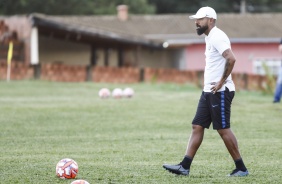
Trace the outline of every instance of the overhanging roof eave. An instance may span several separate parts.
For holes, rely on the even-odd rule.
[[[90,30],[85,29],[73,26],[42,18],[35,15],[30,15],[30,19],[32,23],[32,26],[41,27],[47,27],[51,29],[65,31],[69,33],[74,33],[87,36],[110,40],[118,42],[125,44],[136,45],[138,45],[151,48],[155,48],[159,49],[162,48],[162,43],[148,39],[144,38],[132,37],[128,37],[122,36],[118,34],[101,30],[93,30],[93,28]]]

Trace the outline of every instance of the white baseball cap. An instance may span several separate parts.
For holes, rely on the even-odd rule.
[[[203,7],[199,9],[195,15],[189,16],[190,19],[200,19],[206,17],[210,18],[217,19],[217,15],[214,9],[210,7]]]

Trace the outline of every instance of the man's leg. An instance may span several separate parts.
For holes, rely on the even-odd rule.
[[[204,129],[202,126],[198,125],[192,125],[192,133],[188,142],[186,151],[185,156],[180,164],[186,169],[190,170],[190,167],[194,157],[203,140],[204,134]]]
[[[229,175],[232,176],[244,176],[248,175],[248,172],[246,167],[245,166],[239,151],[237,140],[234,134],[231,130],[230,128],[226,129],[222,129],[218,130],[218,132],[223,140],[225,145],[234,161],[236,166],[236,169]]]
[[[224,143],[233,159],[234,160],[240,159],[241,158],[241,154],[240,156],[237,140],[235,136],[231,130],[230,128],[226,129],[222,129],[218,130],[219,135],[220,135],[224,142]]]
[[[192,133],[189,140],[184,158],[183,159],[180,163],[176,165],[164,164],[163,167],[167,170],[173,173],[183,175],[188,175],[189,173],[191,164],[194,157],[198,149],[202,142],[204,134],[204,127],[209,128],[209,127],[211,123],[211,118],[209,110],[209,107],[204,92],[202,92],[197,109],[196,114],[192,122]]]
[[[280,67],[279,72],[277,78],[276,87],[274,95],[274,101],[272,102],[276,103],[280,102],[282,91],[282,67]]]
[[[276,87],[275,93],[274,96],[274,101],[272,102],[277,103],[279,103],[281,99],[282,89],[282,81],[279,82],[281,83],[277,82]]]
[[[204,128],[202,126],[196,125],[192,125],[193,130],[188,143],[187,146],[185,157],[186,156],[190,158],[193,159],[196,153],[202,142],[204,135]]]
[[[163,167],[167,170],[173,173],[183,175],[188,175],[190,170],[190,168],[193,158],[195,155],[202,142],[204,134],[204,129],[202,126],[196,125],[192,125],[193,130],[188,143],[187,146],[185,157],[183,159],[179,164],[175,165],[164,164]]]

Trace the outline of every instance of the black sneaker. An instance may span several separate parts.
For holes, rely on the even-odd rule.
[[[247,176],[249,174],[248,170],[244,171],[242,171],[238,169],[234,169],[231,174],[227,175],[229,176],[240,177]]]
[[[189,175],[189,169],[182,168],[184,167],[183,166],[179,164],[177,165],[172,165],[164,164],[163,167],[165,169],[172,173],[179,175]]]

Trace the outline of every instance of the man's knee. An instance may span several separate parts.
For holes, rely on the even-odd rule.
[[[203,132],[204,131],[204,127],[203,127],[199,125],[195,125],[193,124],[192,126],[193,132]]]
[[[227,135],[231,133],[232,133],[230,129],[231,128],[226,128],[228,129],[221,129],[217,130],[219,134],[221,137],[225,135]]]

